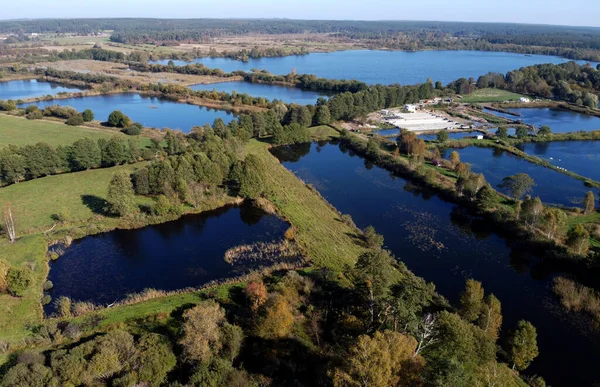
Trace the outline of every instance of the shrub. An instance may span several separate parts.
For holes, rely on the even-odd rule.
[[[72,313],[75,317],[87,314],[94,311],[96,308],[94,304],[89,302],[75,302],[72,306]]]
[[[80,115],[75,115],[77,116],[73,116],[67,119],[66,124],[72,126],[76,126],[84,124],[84,120],[82,116]]]
[[[46,294],[42,297],[42,302],[41,300],[42,305],[49,305],[51,303],[52,299],[50,295]]]
[[[7,100],[9,101],[0,101],[0,110],[5,111],[11,111],[16,110],[17,106],[15,102],[11,100]]]
[[[29,112],[26,116],[27,119],[32,120],[42,119],[44,117],[41,111],[39,110],[34,110],[36,111]]]
[[[46,280],[43,285],[43,289],[44,291],[48,291],[53,288],[53,284],[50,280]]]
[[[35,105],[30,105],[25,109],[25,113],[28,114],[33,112],[40,111],[40,109]]]
[[[56,311],[57,316],[67,318],[71,317],[71,310],[72,302],[70,298],[62,296],[55,300],[54,304]]]
[[[84,122],[90,122],[94,120],[94,114],[90,109],[86,109],[82,114],[82,119],[83,117]]]
[[[137,126],[136,125],[132,125],[125,128],[121,131],[127,135],[133,136],[138,135],[141,133],[141,129]]]
[[[22,297],[29,285],[31,280],[31,272],[27,269],[18,269],[12,268],[8,270],[6,279],[8,292],[13,296]]]
[[[131,122],[131,120],[125,115],[120,111],[116,110],[111,113],[108,118],[107,125],[109,126],[123,128],[130,126]]]

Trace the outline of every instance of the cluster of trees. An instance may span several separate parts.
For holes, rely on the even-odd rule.
[[[23,351],[7,366],[1,385],[146,385],[157,386],[167,384],[209,386],[310,385],[356,386],[361,385],[381,387],[430,385],[434,386],[515,385],[516,374],[510,367],[523,371],[538,354],[535,328],[527,322],[519,322],[505,342],[497,343],[502,321],[500,301],[491,294],[486,295],[480,283],[469,279],[456,309],[435,293],[434,286],[413,275],[380,246],[384,240],[370,228],[363,235],[365,245],[370,247],[353,266],[340,273],[325,269],[306,272],[287,271],[263,280],[250,281],[222,305],[212,300],[203,300],[194,305],[185,305],[175,313],[150,315],[133,329],[123,325],[105,332],[91,319],[70,320],[70,304],[62,305],[58,320],[50,320],[33,330],[36,340],[45,343],[43,353],[32,350]],[[500,364],[496,359],[498,355],[507,362]]]
[[[131,82],[125,79],[121,79],[100,73],[87,73],[62,70],[58,70],[51,68],[44,69],[38,68],[34,71],[36,75],[48,77],[50,78],[74,81],[79,81],[84,83],[105,84],[110,84],[121,87],[132,87],[133,85]]]
[[[70,60],[87,59],[100,61],[117,62],[123,61],[127,58],[122,52],[107,50],[100,48],[94,48],[90,49],[78,50],[74,49],[70,50],[65,50],[60,52],[56,55],[58,59],[63,60]]]
[[[505,75],[497,73],[489,73],[478,78],[476,83],[473,79],[469,80],[462,78],[448,85],[452,89],[458,93],[465,94],[471,93],[477,88],[484,88],[493,87],[545,98],[554,98],[592,108],[598,108],[598,95],[600,91],[600,70],[587,65],[579,65],[575,61],[556,65],[552,64],[545,64],[526,67],[509,72]]]
[[[56,174],[119,165],[125,163],[133,163],[144,159],[148,160],[154,158],[157,149],[140,149],[138,141],[132,138],[127,140],[117,137],[109,139],[100,139],[96,141],[87,138],[79,140],[68,146],[59,146],[55,148],[48,144],[41,142],[34,145],[28,145],[21,147],[10,145],[0,150],[0,184],[7,185],[23,181]]]

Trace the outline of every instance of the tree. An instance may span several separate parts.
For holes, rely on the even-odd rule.
[[[521,205],[520,214],[529,225],[533,226],[537,225],[538,221],[540,217],[543,213],[544,209],[543,203],[539,197],[533,198],[528,197]],[[517,202],[520,203],[520,201]]]
[[[528,132],[526,128],[522,126],[519,126],[516,130],[516,137],[520,139],[524,138],[528,136]]]
[[[258,332],[261,337],[268,339],[279,339],[289,336],[292,330],[294,319],[292,307],[286,298],[281,295],[277,294],[270,300],[266,307],[264,316],[258,327]]]
[[[586,255],[589,248],[589,232],[585,229],[583,225],[578,224],[568,231],[567,238],[567,245],[571,250],[577,254],[582,255]]]
[[[537,333],[535,327],[529,322],[522,320],[518,322],[517,328],[510,337],[508,351],[509,359],[513,364],[513,369],[523,370],[527,368],[531,362],[539,355],[537,344]]]
[[[6,283],[8,292],[12,295],[18,297],[22,297],[27,289],[31,281],[31,271],[26,268],[18,269],[14,268],[10,268],[6,275]]]
[[[438,142],[444,142],[448,140],[449,136],[447,131],[443,130],[439,132],[438,132],[436,136]]]
[[[109,184],[107,199],[107,212],[122,217],[130,214],[135,211],[136,208],[135,195],[132,183],[129,175],[125,172],[119,172],[114,175]]]
[[[477,194],[477,201],[481,209],[488,210],[493,209],[496,205],[496,195],[494,191],[488,183],[481,188]]]
[[[253,281],[249,282],[244,290],[244,292],[250,303],[250,307],[252,311],[256,313],[260,307],[267,301],[268,297],[268,293],[266,287],[262,281]]]
[[[453,151],[451,154],[449,159],[453,166],[456,167],[460,162],[460,157],[458,153],[459,152]]]
[[[168,338],[162,335],[153,333],[145,333],[140,338],[136,346],[137,353],[131,358],[132,367],[137,377],[137,384],[142,384],[146,383],[150,386],[160,386],[166,378],[168,373],[176,366],[177,360],[172,350],[172,346]]]
[[[565,233],[568,225],[568,221],[567,216],[561,209],[555,208],[547,208],[543,210],[542,219],[542,223],[541,228],[546,234],[549,239],[561,238]]]
[[[335,370],[334,377],[334,386],[338,387],[347,386],[381,387],[396,386],[409,386],[418,384],[419,374],[423,368],[424,362],[422,358],[414,355],[418,343],[414,338],[391,331],[378,332],[372,337],[365,335],[360,336],[356,344],[350,348],[349,352],[345,359],[344,366]]]
[[[495,133],[497,137],[503,138],[507,138],[508,136],[508,129],[504,126],[500,126]]]
[[[86,109],[82,114],[83,121],[86,122],[90,122],[94,120],[94,114],[90,109]]]
[[[101,150],[96,142],[88,138],[85,138],[80,140],[75,141],[71,147],[71,151],[69,157],[69,161],[73,170],[86,170],[92,168],[96,168],[100,166],[102,159]]]
[[[479,327],[493,340],[497,341],[502,323],[501,304],[499,300],[492,294],[486,297],[482,307],[481,313],[478,322]]]
[[[4,224],[5,231],[7,236],[11,243],[14,243],[16,240],[16,230],[15,221],[11,205],[7,203],[4,208],[3,214]]]
[[[99,147],[101,150],[101,157],[102,159],[101,164],[106,167],[114,166],[121,164],[127,160],[126,153],[127,150],[122,141],[117,137],[112,137],[107,141],[103,141],[99,142]]]
[[[259,197],[265,191],[265,168],[261,159],[257,155],[249,154],[244,161],[240,177],[239,186],[239,195],[245,198],[251,199]]]
[[[512,176],[505,177],[499,187],[508,190],[512,197],[519,200],[522,196],[531,191],[535,184],[534,180],[528,175],[524,173],[520,173]]]
[[[539,130],[538,133],[538,134],[542,136],[546,136],[551,134],[551,128],[546,125],[542,125]]]
[[[179,343],[183,348],[183,356],[189,362],[207,363],[218,353],[223,345],[220,328],[225,321],[225,311],[216,302],[212,301],[206,301],[185,312],[183,316],[184,322],[181,329],[182,335]]]
[[[108,126],[121,128],[125,128],[131,125],[131,119],[118,110],[116,110],[111,113],[108,118],[107,122]]]
[[[360,290],[366,302],[369,315],[370,324],[375,323],[375,312],[389,296],[393,279],[393,273],[395,270],[393,266],[393,259],[387,251],[383,250],[372,250],[360,255],[356,264],[354,270],[356,276],[357,286]]]
[[[590,192],[587,192],[584,198],[583,205],[585,215],[589,214],[595,210],[595,197],[592,191],[588,191]]]
[[[478,318],[482,310],[484,291],[481,282],[472,279],[468,279],[465,284],[465,288],[460,297],[460,315],[466,320],[472,322]]]
[[[367,226],[363,232],[364,239],[366,243],[368,248],[373,249],[380,249],[383,245],[384,241],[384,237],[376,232],[373,226]]]
[[[324,104],[317,107],[315,118],[317,126],[318,125],[329,125],[331,122],[331,115],[330,110],[328,106]]]

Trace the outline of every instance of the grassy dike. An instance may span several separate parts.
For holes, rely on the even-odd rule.
[[[133,170],[144,164],[125,166],[52,176],[14,185],[0,189],[0,202],[10,201],[19,220],[21,238],[13,245],[4,240],[0,241],[0,259],[15,267],[30,266],[34,271],[34,280],[23,299],[0,294],[0,340],[17,343],[28,335],[26,327],[41,323],[43,318],[40,301],[42,294],[42,285],[48,273],[47,245],[50,239],[41,232],[53,225],[52,214],[62,211],[68,222],[58,228],[58,234],[74,234],[78,237],[124,226],[121,220],[97,215],[80,199],[85,195],[104,198],[110,178],[118,170]],[[311,259],[315,267],[327,267],[339,271],[346,265],[352,265],[364,249],[357,240],[358,230],[342,222],[339,213],[316,192],[299,180],[268,151],[269,145],[252,139],[246,148],[246,152],[258,155],[268,167],[268,197],[276,207],[278,213],[296,228],[296,240]],[[113,324],[158,313],[169,313],[182,305],[199,302],[203,293],[226,300],[231,288],[243,286],[239,284],[227,284],[197,292],[183,292],[134,304],[105,309],[97,312],[103,319],[102,325]],[[325,138],[336,133],[329,127],[317,127],[313,132],[318,138]],[[209,203],[198,211],[207,210],[225,205],[227,201]],[[141,227],[147,224],[140,220],[138,224],[125,226]],[[139,204],[144,204],[149,199],[139,198]],[[21,229],[31,230],[24,236]]]

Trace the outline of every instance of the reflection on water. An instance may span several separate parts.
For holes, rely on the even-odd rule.
[[[441,199],[430,190],[421,188],[378,167],[367,170],[363,160],[337,145],[312,144],[308,154],[306,145],[274,149],[273,154],[288,168],[305,181],[319,188],[324,197],[343,213],[350,214],[357,225],[362,228],[372,224],[385,238],[385,246],[389,249],[416,274],[434,283],[441,294],[456,302],[467,278],[474,278],[482,282],[486,291],[494,294],[501,300],[504,320],[503,335],[522,319],[530,321],[537,327],[540,354],[528,371],[543,375],[551,385],[589,385],[599,377],[595,370],[596,359],[600,357],[600,337],[595,333],[584,335],[574,324],[577,319],[563,311],[550,290],[551,281],[558,269],[541,261],[536,253],[523,246],[520,241],[505,238],[486,221]],[[570,369],[567,376],[563,369]]]
[[[248,267],[232,267],[223,260],[225,251],[239,245],[262,241],[267,242],[281,239],[287,226],[281,219],[248,205],[237,207],[228,207],[197,215],[189,215],[175,221],[134,230],[118,230],[107,233],[86,237],[73,243],[57,261],[51,263],[49,278],[54,284],[51,294],[54,299],[65,295],[76,301],[89,301],[101,304],[111,303],[122,298],[127,294],[141,291],[146,288],[172,290],[199,286],[213,280],[241,274]],[[53,306],[47,306],[45,311],[50,312]]]

